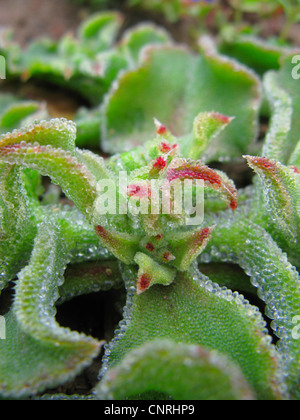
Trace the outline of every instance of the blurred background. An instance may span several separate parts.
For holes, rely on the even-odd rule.
[[[36,37],[46,35],[58,39],[67,32],[73,32],[77,30],[78,24],[91,13],[102,9],[117,9],[126,14],[126,25],[148,18],[166,26],[173,28],[173,34],[178,38],[185,38],[187,30],[195,24],[197,12],[193,12],[192,7],[210,8],[203,22],[203,29],[215,31],[229,22],[237,22],[242,26],[250,26],[254,32],[258,32],[263,37],[278,36],[284,28],[287,19],[292,21],[293,25],[288,25],[288,39],[294,43],[300,46],[300,28],[297,22],[300,15],[299,10],[299,2],[295,0],[221,0],[200,1],[194,0],[182,0],[181,2],[191,7],[185,8],[192,11],[175,17],[171,7],[164,8],[156,6],[157,3],[177,3],[177,0],[165,0],[161,2],[154,0],[53,0],[0,0],[0,26],[2,31],[5,27],[11,27],[14,31],[16,40],[24,45]]]

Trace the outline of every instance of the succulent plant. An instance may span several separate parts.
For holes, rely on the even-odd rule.
[[[164,32],[145,26],[131,31],[120,45],[109,49],[109,57],[121,56],[124,64],[107,84],[107,96],[94,94],[101,107],[81,114],[82,120],[100,124],[102,148],[112,156],[106,158],[75,146],[78,139],[76,123],[65,119],[44,120],[44,109],[35,103],[20,103],[11,97],[2,97],[0,128],[4,132],[0,138],[0,286],[2,291],[14,283],[14,301],[5,316],[7,338],[0,341],[0,397],[5,398],[38,398],[48,390],[72,380],[105,349],[98,383],[87,399],[159,398],[192,399],[299,399],[300,358],[299,331],[300,304],[299,259],[300,158],[298,109],[299,105],[299,82],[291,76],[294,66],[289,50],[277,51],[280,64],[268,61],[272,53],[260,54],[258,62],[263,64],[262,79],[248,67],[219,53],[209,39],[201,39],[199,53],[173,44]],[[122,320],[108,343],[60,326],[56,318],[56,306],[77,296],[112,288],[126,288],[126,302]],[[211,162],[239,160],[243,157],[253,171],[253,183],[240,191],[224,172],[210,167]],[[58,184],[75,206],[60,204],[58,196],[43,192],[42,176],[49,176],[54,184]],[[83,29],[92,51],[99,43],[99,24],[100,16]],[[262,97],[270,123],[263,145],[257,141]],[[269,326],[259,308],[241,294],[257,295],[266,307],[266,317],[272,321]],[[204,200],[205,216],[198,219],[195,204],[200,197]],[[254,44],[260,53],[265,46]],[[236,264],[227,270],[227,262]]]
[[[142,8],[152,10],[156,12],[163,13],[169,21],[174,22],[178,21],[182,16],[193,16],[198,18],[207,16],[210,12],[216,8],[219,3],[218,0],[201,0],[197,1],[191,0],[174,0],[176,1],[164,0],[160,1],[156,0],[129,0],[129,6],[138,6]]]

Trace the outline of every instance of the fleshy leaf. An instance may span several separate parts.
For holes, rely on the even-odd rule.
[[[100,225],[95,227],[96,232],[99,236],[103,245],[109,249],[115,256],[123,262],[127,264],[132,264],[135,256],[139,249],[140,237],[127,234],[118,233],[109,231]]]
[[[7,316],[7,339],[0,342],[1,355],[0,362],[0,394],[4,396],[17,397],[27,396],[57,385],[74,377],[98,355],[102,343],[84,335],[60,327],[55,320],[55,313],[54,304],[58,297],[58,287],[63,281],[63,274],[68,256],[67,252],[54,226],[41,225],[35,241],[35,246],[28,266],[21,271],[16,287],[16,293],[13,308]]]
[[[287,163],[288,158],[287,149],[289,132],[291,129],[293,110],[291,97],[281,88],[278,85],[276,73],[270,72],[266,74],[264,81],[264,86],[266,94],[272,110],[272,118],[269,130],[266,137],[262,153],[263,156],[270,159],[274,159],[283,163]]]
[[[278,362],[274,347],[270,344],[271,338],[265,333],[265,324],[257,308],[252,306],[241,296],[228,290],[222,289],[197,272],[180,274],[169,287],[155,286],[138,297],[133,286],[137,273],[128,268],[125,272],[129,290],[129,299],[124,312],[125,318],[121,323],[116,337],[107,348],[102,373],[106,372],[107,368],[116,367],[128,352],[154,339],[170,339],[178,343],[200,345],[221,352],[229,357],[240,366],[246,378],[260,399],[273,399],[281,396],[281,379],[278,379]]]
[[[38,224],[45,222],[43,221],[55,220],[55,222],[58,226],[64,239],[68,244],[69,255],[71,263],[77,263],[96,260],[99,261],[107,261],[113,259],[112,255],[107,249],[100,246],[99,242],[99,238],[91,224],[86,219],[82,213],[74,206],[71,207],[67,206],[56,205],[52,206],[44,206],[35,209],[35,215]]]
[[[156,262],[151,258],[140,252],[135,255],[135,262],[138,264],[139,268],[137,284],[137,293],[138,295],[149,289],[151,287],[156,284],[160,284],[166,286],[170,285],[174,281],[176,274],[175,270],[161,265]]]
[[[119,269],[118,261],[108,261],[102,262],[98,261],[96,262],[92,262],[88,262],[75,264],[68,267],[65,273],[65,280],[63,285],[59,287],[59,294],[61,297],[59,300],[59,304],[72,299],[75,297],[86,294],[109,290],[113,288],[120,288],[123,284],[121,275]]]
[[[205,248],[207,244],[211,238],[214,228],[204,228],[200,230],[189,232],[169,234],[167,237],[167,240],[170,246],[171,251],[175,258],[172,264],[180,271],[187,271],[191,265]]]
[[[224,115],[217,113],[202,113],[197,116],[194,121],[194,125],[193,134],[179,140],[180,149],[183,156],[187,158],[195,159],[199,159],[209,144],[231,123],[232,119]]]
[[[101,138],[101,132],[100,128],[101,124],[101,113],[97,108],[92,110],[81,108],[77,113],[74,119],[77,128],[76,145],[77,147],[82,148],[84,147],[90,149],[98,149],[100,144]]]
[[[300,122],[298,116],[300,112],[300,95],[299,72],[297,63],[294,62],[295,53],[286,56],[282,61],[280,70],[277,74],[277,82],[279,87],[283,88],[292,99],[293,109],[292,121],[292,125],[291,129],[289,133],[288,139],[285,145],[286,153],[289,157],[292,154],[299,140]]]
[[[203,180],[205,186],[216,190],[227,201],[233,211],[237,208],[237,191],[232,181],[223,173],[212,169],[198,161],[197,162],[179,158],[175,158],[168,168],[166,176],[167,180],[171,182],[175,180],[193,179]]]
[[[278,162],[264,158],[247,156],[247,160],[249,165],[259,176],[261,180],[264,197],[265,209],[268,215],[268,223],[267,230],[270,230],[277,240],[294,250],[299,250],[299,246],[300,206],[300,190],[299,185],[300,179],[300,175],[292,168],[287,167]]]
[[[142,346],[130,352],[117,367],[109,371],[101,384],[96,389],[97,394],[100,399],[113,400],[120,400],[136,396],[148,392],[153,392],[163,393],[177,400],[253,400],[253,395],[239,368],[223,355],[215,351],[210,351],[198,346],[181,344],[168,340],[157,340]]]
[[[115,12],[102,12],[91,16],[86,20],[84,21],[79,30],[79,34],[78,35],[79,39],[84,45],[95,53],[100,52],[107,49],[111,47],[116,40],[117,35],[121,27],[123,19],[119,13]]]
[[[300,312],[300,287],[299,274],[289,262],[286,255],[281,250],[271,237],[263,228],[248,221],[228,222],[228,217],[224,215],[222,220],[218,220],[218,225],[215,230],[214,235],[207,248],[208,253],[199,258],[206,261],[210,258],[214,261],[228,261],[238,263],[251,278],[252,284],[257,287],[259,296],[267,305],[266,313],[268,317],[274,320],[271,325],[276,334],[280,339],[277,348],[283,357],[287,379],[292,396],[298,398],[299,394],[300,362],[300,351],[299,342],[293,338],[293,330],[295,326],[292,321]]]
[[[144,143],[153,136],[153,118],[155,117],[175,135],[180,137],[190,134],[194,119],[201,112],[214,112],[231,116],[236,118],[210,147],[207,153],[207,159],[230,158],[239,156],[247,149],[257,135],[257,118],[261,92],[259,82],[255,75],[237,63],[205,50],[198,55],[193,55],[186,49],[174,46],[165,46],[148,48],[140,67],[136,70],[122,74],[106,99],[103,111],[103,124],[102,131],[104,151],[111,153],[123,151]]]
[[[47,81],[57,86],[62,86],[79,94],[92,104],[98,105],[119,71],[127,67],[127,60],[115,49],[111,49],[122,22],[121,16],[117,13],[111,12],[104,12],[83,23],[79,33],[79,37],[75,38],[71,35],[67,35],[57,42],[47,39],[34,40],[24,51],[19,48],[17,53],[8,45],[3,52],[8,64],[8,78],[18,78],[24,81],[30,79]]]
[[[74,123],[65,119],[54,119],[50,121],[42,121],[38,123],[30,125],[22,129],[13,131],[12,133],[8,133],[0,137],[0,148],[5,147],[19,144],[19,143],[23,142],[31,144],[35,143],[35,142],[42,146],[50,146],[63,149],[70,152],[74,152],[75,148],[76,132],[76,127]]]
[[[0,160],[8,164],[15,164],[23,167],[37,170],[43,175],[47,175],[51,177],[54,183],[58,183],[70,199],[74,201],[78,208],[85,213],[91,212],[96,196],[96,182],[95,178],[84,164],[80,164],[76,157],[72,156],[69,150],[73,148],[76,135],[76,129],[74,125],[70,125],[64,121],[58,120],[58,130],[56,130],[57,125],[55,119],[54,122],[42,123],[24,129],[21,132],[15,131],[11,134],[7,134],[0,139]],[[51,144],[56,147],[58,143],[68,151],[51,147]],[[35,142],[34,144],[26,143],[26,141],[31,141]]]
[[[219,48],[222,54],[224,54],[234,58],[251,68],[261,75],[270,70],[279,70],[280,66],[280,59],[287,53],[287,49],[253,36],[245,35],[237,35],[235,31],[230,37],[225,37],[228,39],[223,39]]]
[[[14,165],[7,165],[0,161],[0,291],[6,286],[7,282],[13,279],[28,259],[33,246],[33,241],[36,234],[35,219],[31,212],[29,205],[29,198],[26,193],[24,182],[20,169]]]
[[[138,63],[141,52],[145,46],[150,45],[162,44],[166,44],[171,43],[171,38],[167,31],[150,23],[144,23],[136,26],[132,29],[127,30],[122,37],[122,41],[119,48],[122,52],[127,58],[132,67]]]
[[[294,168],[299,170],[300,166],[300,141],[299,141],[290,159],[289,164],[292,166],[294,166]]]
[[[5,133],[14,129],[20,126],[27,117],[32,116],[32,118],[43,112],[45,113],[44,107],[43,105],[33,101],[21,101],[13,96],[6,94],[1,94],[0,99],[0,134]]]

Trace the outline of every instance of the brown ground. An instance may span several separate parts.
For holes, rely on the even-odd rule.
[[[85,11],[77,6],[72,1],[60,0],[0,0],[0,27],[13,27],[16,40],[24,45],[34,38],[39,36],[46,35],[58,39],[66,32],[76,30],[80,21],[85,17]]]
[[[11,27],[14,31],[16,40],[24,45],[36,37],[45,36],[50,36],[51,38],[58,39],[67,32],[75,32],[79,24],[89,13],[88,9],[78,5],[74,0],[0,0],[0,30],[6,27]],[[140,20],[151,19],[165,25],[172,32],[175,39],[182,42],[187,41],[187,37],[188,27],[193,23],[188,19],[175,25],[171,25],[158,15],[135,11],[135,13],[127,17],[126,21],[127,25],[134,23]],[[260,23],[262,27],[262,35],[267,37],[270,36],[278,35],[284,23],[283,14],[279,14],[271,19],[261,19]],[[300,45],[300,25],[295,25],[290,32],[290,38],[296,45]],[[257,16],[249,14],[245,17],[250,24],[257,24]],[[223,5],[223,12],[228,18],[232,13],[226,5],[228,2],[224,0]],[[116,0],[116,7],[120,8],[120,4],[125,4],[124,0]],[[127,8],[123,6],[122,10],[126,12]]]

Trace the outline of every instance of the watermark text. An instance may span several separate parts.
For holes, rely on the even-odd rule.
[[[125,172],[120,172],[119,177],[119,182],[110,179],[102,180],[98,183],[97,188],[99,195],[96,205],[96,212],[100,215],[106,215],[129,214],[133,216],[146,215],[162,215],[181,216],[185,218],[186,225],[202,225],[204,218],[204,181],[187,179],[183,180],[164,181],[162,182],[156,179],[148,180],[140,180],[133,183],[128,181],[128,174]]]
[[[5,340],[6,338],[6,321],[4,317],[2,316],[0,316],[0,340]]]
[[[292,70],[292,78],[295,80],[299,80],[300,78],[300,55],[296,55],[292,57],[292,63],[294,66]]]
[[[300,339],[300,315],[293,317],[293,321],[292,321],[295,326],[292,331],[292,335],[293,339],[298,340]]]
[[[6,61],[5,57],[4,57],[0,55],[0,79],[2,80],[6,79]]]

